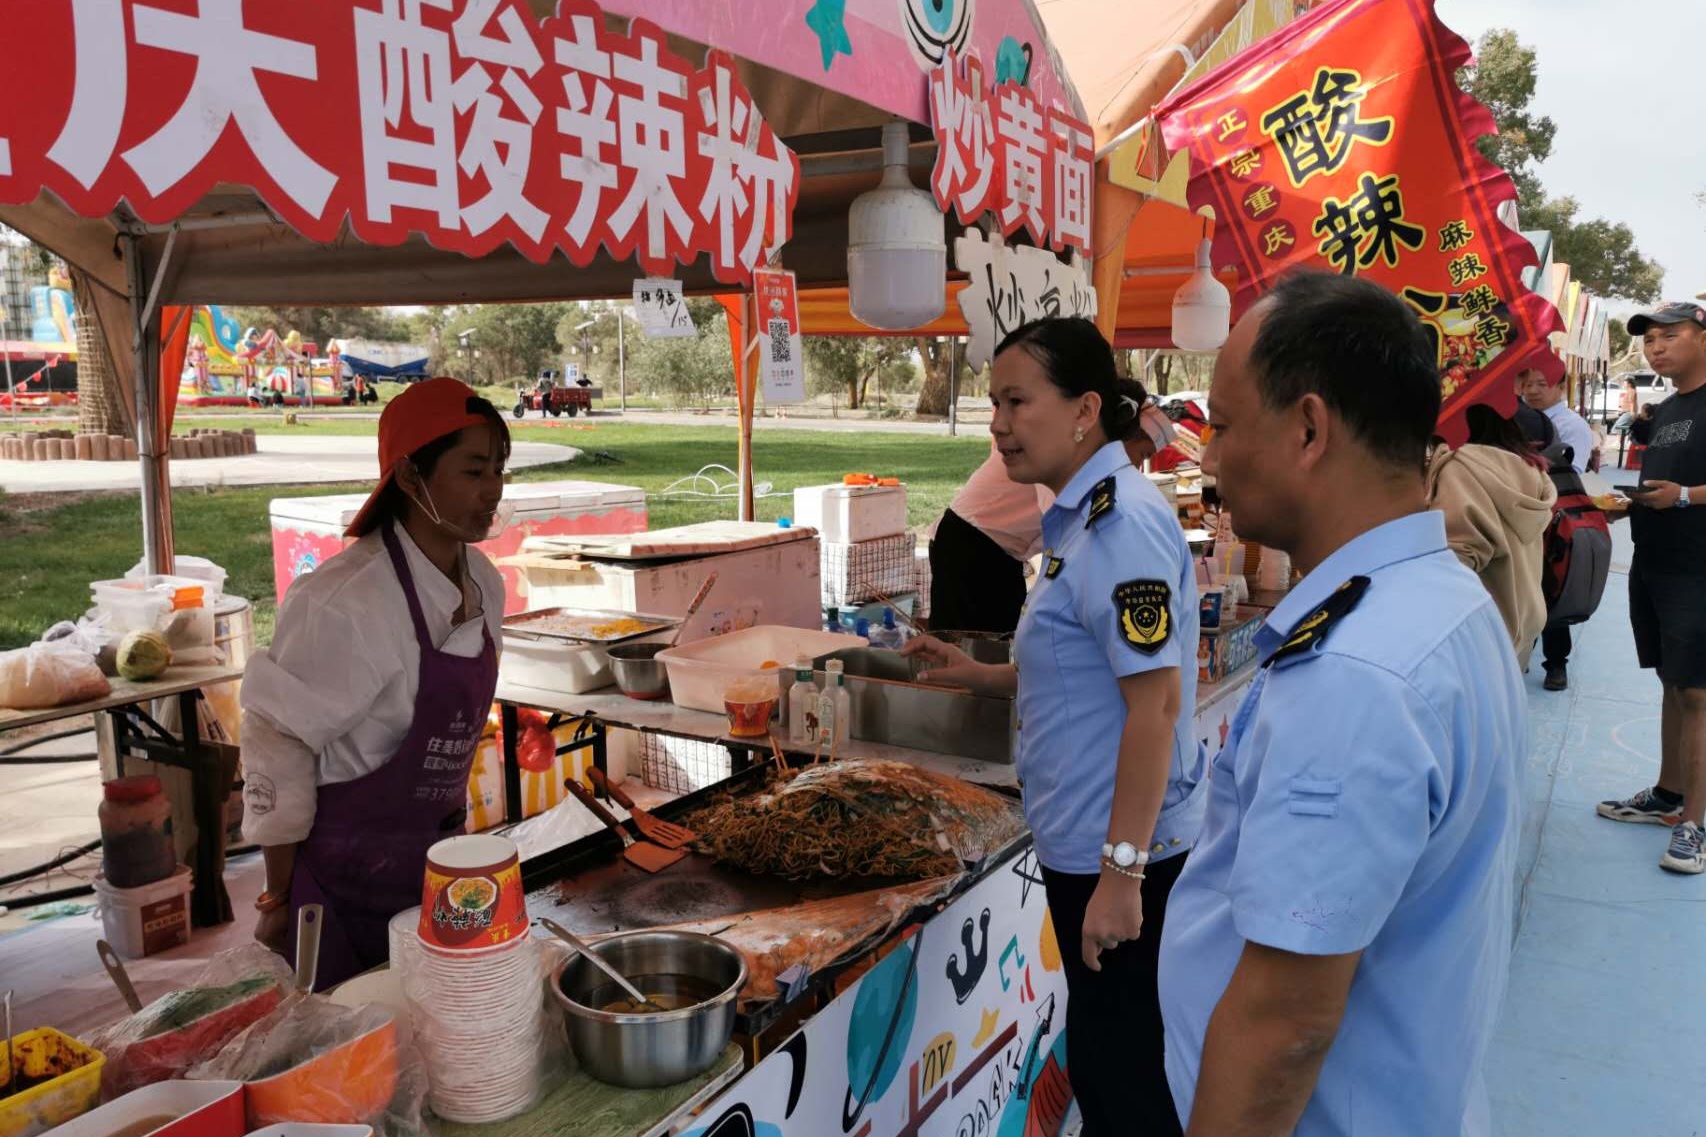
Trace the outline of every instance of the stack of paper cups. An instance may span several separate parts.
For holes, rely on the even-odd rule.
[[[1291,565],[1289,554],[1268,547],[1264,551],[1260,567],[1258,584],[1260,588],[1266,591],[1286,591],[1290,588]]]

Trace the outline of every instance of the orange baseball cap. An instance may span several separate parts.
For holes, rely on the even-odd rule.
[[[381,520],[375,513],[379,500],[392,481],[398,462],[435,441],[469,426],[489,425],[490,419],[472,408],[471,401],[480,397],[467,384],[453,378],[439,377],[412,384],[385,407],[379,423],[379,481],[346,532],[347,538],[358,538],[375,528]]]

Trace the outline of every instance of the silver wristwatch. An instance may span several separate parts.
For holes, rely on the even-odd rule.
[[[1130,868],[1147,864],[1150,859],[1149,853],[1127,842],[1114,843],[1104,843],[1101,856],[1119,868]]]
[[[1675,506],[1677,508],[1688,508],[1691,504],[1689,487],[1685,485],[1680,487],[1679,497]]]

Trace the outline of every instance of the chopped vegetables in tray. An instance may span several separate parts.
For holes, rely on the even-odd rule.
[[[610,642],[658,630],[668,626],[665,622],[625,616],[564,612],[544,612],[534,616],[521,618],[507,623],[506,627],[518,631],[539,633],[587,641]]]

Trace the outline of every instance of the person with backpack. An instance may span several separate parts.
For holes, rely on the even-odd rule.
[[[1646,444],[1642,487],[1632,492],[1631,524],[1635,547],[1630,573],[1630,614],[1641,667],[1655,669],[1664,688],[1661,728],[1662,752],[1658,782],[1625,800],[1601,802],[1597,813],[1612,820],[1672,826],[1670,843],[1659,865],[1672,872],[1698,874],[1706,870],[1706,702],[1706,386],[1706,307],[1692,302],[1668,304],[1629,320],[1630,334],[1641,337],[1650,367],[1675,383],[1675,393],[1654,408],[1644,409],[1632,430],[1633,440]]]
[[[1609,576],[1612,545],[1608,518],[1589,495],[1571,458],[1572,448],[1561,441],[1541,452],[1556,493],[1551,522],[1545,533],[1541,586],[1548,616],[1542,634],[1544,678],[1542,685],[1546,691],[1562,691],[1568,688],[1567,664],[1572,646],[1571,626],[1587,621],[1596,611]]]
[[[1469,440],[1461,448],[1436,447],[1429,461],[1426,483],[1429,503],[1445,515],[1448,546],[1461,562],[1477,574],[1496,604],[1524,672],[1533,647],[1548,619],[1542,584],[1544,539],[1551,524],[1557,492],[1546,471],[1547,464],[1513,420],[1507,419],[1487,405],[1468,407]]]

